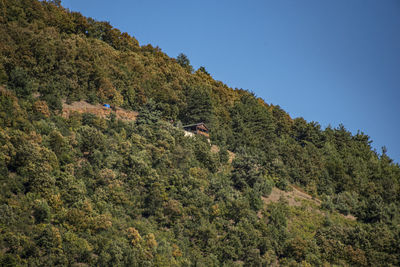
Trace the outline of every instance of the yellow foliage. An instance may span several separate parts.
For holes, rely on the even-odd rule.
[[[147,240],[146,243],[149,248],[153,248],[152,249],[157,247],[158,245],[157,240],[156,242],[155,237],[153,233],[149,233],[146,237]]]
[[[41,100],[34,102],[34,109],[38,112],[42,114],[46,117],[49,117],[50,115],[50,111],[46,102]]]
[[[57,194],[50,195],[48,201],[51,207],[57,210],[60,210],[64,204],[62,200],[61,201],[61,196],[58,192]]]
[[[172,247],[172,255],[175,257],[181,257],[182,255],[182,253],[179,247],[175,244],[173,244]]]
[[[7,164],[11,161],[12,157],[16,155],[16,152],[14,147],[11,142],[10,137],[6,131],[2,129],[0,129],[0,161],[5,162],[3,163]]]
[[[109,169],[104,169],[100,171],[99,176],[100,181],[104,183],[108,184],[115,180],[116,176],[116,175],[113,170]]]
[[[31,131],[27,137],[27,139],[39,144],[42,142],[42,138],[40,134],[39,134],[35,131]]]
[[[301,267],[311,267],[312,265],[306,261],[304,259],[300,264]]]
[[[105,230],[111,227],[112,227],[111,216],[112,215],[106,214],[102,214],[94,218],[94,228],[97,230]]]
[[[81,209],[87,213],[91,213],[93,211],[92,204],[89,202],[91,201],[85,200],[83,204],[82,205]]]
[[[97,94],[99,98],[106,102],[109,102],[117,106],[118,106],[122,105],[124,100],[122,95],[120,93],[107,78],[102,78],[100,81],[100,86],[98,90]]]
[[[62,239],[61,234],[58,228],[57,228],[53,226],[51,226],[52,236],[53,234],[54,240],[55,245],[56,243],[57,248],[61,249],[62,247]]]
[[[216,204],[211,207],[212,209],[212,213],[215,217],[216,216],[220,215],[220,211],[219,206],[220,205]]]
[[[131,239],[131,243],[134,247],[135,246],[139,244],[140,241],[141,243],[142,238],[139,233],[138,230],[133,227],[131,227],[127,229],[128,234],[128,238]]]

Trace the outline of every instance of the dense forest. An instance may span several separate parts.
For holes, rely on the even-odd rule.
[[[268,104],[247,90],[231,88],[221,82],[214,80],[204,67],[194,70],[184,53],[172,59],[159,48],[149,45],[141,46],[135,38],[114,28],[107,22],[100,22],[63,8],[60,1],[14,0],[0,0],[0,266],[313,266],[400,266],[400,166],[387,156],[384,148],[380,154],[372,149],[370,137],[361,132],[353,134],[342,126],[324,129],[316,122],[308,122],[301,118],[292,118],[278,106]],[[112,112],[107,117],[75,112],[63,117],[63,105],[85,100],[91,104],[110,104],[128,111],[139,111],[136,120],[121,120]],[[276,187],[286,193],[298,187],[312,197],[313,201],[301,201],[301,205],[292,205],[283,197],[276,201],[265,201]],[[204,136],[185,137],[182,124],[205,122],[210,129],[211,145]],[[211,144],[220,148],[213,151]]]

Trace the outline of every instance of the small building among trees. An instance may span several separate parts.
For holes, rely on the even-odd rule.
[[[204,136],[207,138],[209,138],[209,130],[206,125],[202,122],[200,123],[192,124],[183,126],[184,130],[187,132],[194,134],[199,134]]]

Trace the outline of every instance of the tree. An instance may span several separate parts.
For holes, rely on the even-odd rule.
[[[16,67],[11,73],[10,75],[9,86],[14,89],[18,97],[22,97],[25,98],[31,94],[33,92],[34,88],[33,83],[27,72],[22,68],[20,67]]]
[[[187,107],[183,111],[181,115],[181,119],[186,123],[194,123],[203,122],[207,123],[211,122],[212,118],[212,113],[213,107],[211,95],[209,88],[200,86],[192,86],[187,88]]]
[[[278,203],[274,204],[270,204],[268,207],[268,214],[269,212],[268,221],[268,230],[272,246],[278,255],[282,255],[284,251],[284,247],[288,237],[287,226],[287,222],[288,208],[286,203],[281,199]]]
[[[204,66],[200,66],[200,68],[198,70],[208,75],[210,75],[210,74],[206,69]]]
[[[105,138],[103,134],[98,130],[92,127],[88,126],[82,126],[78,131],[80,135],[79,138],[79,144],[82,152],[91,154],[97,149],[101,149],[105,144]]]
[[[269,158],[273,158],[275,152],[273,146],[275,139],[275,126],[272,115],[264,105],[252,94],[244,90],[240,98],[231,109],[231,114],[232,120],[231,124],[233,132],[233,140],[229,140],[231,150],[235,150],[241,147],[247,147],[257,149],[264,151]]]
[[[151,125],[155,124],[159,122],[161,118],[161,113],[157,105],[153,99],[149,99],[149,101],[139,109],[139,116],[137,117],[136,124],[138,125],[147,124]]]
[[[61,0],[49,0],[49,2],[57,6],[57,7],[61,7]]]
[[[181,53],[177,56],[176,60],[179,65],[180,65],[189,72],[193,72],[193,68],[190,64],[190,61],[186,55],[182,53]]]

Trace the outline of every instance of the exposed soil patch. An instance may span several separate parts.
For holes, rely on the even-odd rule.
[[[85,113],[90,113],[96,115],[100,117],[106,118],[112,113],[114,113],[118,119],[131,121],[136,119],[139,113],[135,111],[130,111],[117,107],[113,110],[114,109],[104,107],[100,104],[93,105],[88,103],[84,101],[80,101],[78,102],[74,102],[70,104],[63,102],[63,108],[62,117],[68,118],[72,112]]]
[[[356,217],[350,214],[346,215],[341,215],[343,216],[347,219],[352,220],[353,220],[353,221],[357,219]]]
[[[301,206],[301,201],[303,200],[307,200],[313,202],[317,205],[319,206],[321,203],[321,201],[317,199],[313,198],[309,195],[292,186],[291,185],[292,191],[286,192],[275,187],[273,188],[271,193],[267,198],[263,197],[262,196],[263,202],[267,204],[273,202],[278,202],[281,197],[285,198],[288,202],[289,206]]]

